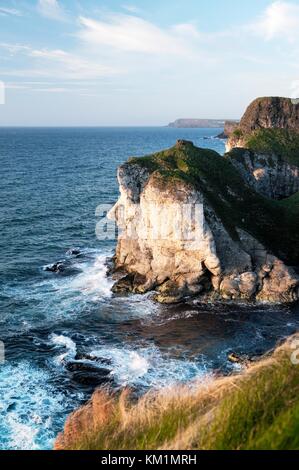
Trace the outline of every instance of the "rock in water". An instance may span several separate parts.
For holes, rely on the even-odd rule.
[[[72,256],[80,256],[81,254],[81,253],[80,249],[76,248],[72,248],[67,251],[67,255]]]
[[[125,277],[118,280],[114,287],[114,292],[145,292],[156,289],[156,300],[166,303],[176,302],[188,295],[205,295],[213,298],[259,300],[275,302],[291,302],[298,299],[299,279],[292,267],[299,264],[299,230],[298,163],[294,155],[299,155],[299,142],[285,145],[292,155],[288,158],[281,155],[267,155],[263,159],[250,149],[237,149],[223,157],[211,150],[196,148],[191,142],[179,140],[174,147],[147,157],[131,159],[119,168],[118,175],[121,197],[108,216],[115,219],[122,231],[117,244],[114,270],[126,273]],[[271,129],[274,134],[282,130]]]
[[[63,262],[57,262],[50,266],[46,266],[45,269],[45,271],[49,272],[60,273],[65,271],[65,264],[64,266]]]
[[[82,384],[87,385],[98,386],[107,383],[111,383],[112,379],[109,369],[103,367],[99,367],[90,363],[73,361],[66,364],[67,370],[72,373],[73,380]]]

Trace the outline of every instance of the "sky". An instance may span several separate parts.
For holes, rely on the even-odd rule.
[[[299,0],[282,1],[256,0],[116,0],[0,0],[0,104],[0,126],[145,126],[164,125],[178,118],[200,118],[239,119],[249,102],[260,95],[299,97]]]

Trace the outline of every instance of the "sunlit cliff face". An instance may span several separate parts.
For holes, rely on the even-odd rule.
[[[180,285],[189,284],[196,284],[205,273],[207,269],[215,275],[219,275],[221,270],[219,260],[216,254],[216,249],[213,236],[204,218],[203,205],[197,192],[189,189],[182,183],[175,188],[165,185],[162,191],[154,176],[150,177],[143,187],[143,192],[138,194],[141,184],[136,184],[136,192],[132,191],[132,184],[128,184],[127,178],[121,173],[119,177],[121,195],[118,201],[109,214],[109,218],[114,218],[122,231],[118,239],[117,254],[117,263],[125,266],[131,272],[136,272],[147,277],[149,285],[161,284],[168,279],[175,279]]]

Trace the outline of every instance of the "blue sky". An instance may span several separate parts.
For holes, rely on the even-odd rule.
[[[239,118],[252,98],[266,95],[299,96],[299,0],[281,1],[257,0],[152,0],[0,0],[0,79],[5,85],[5,104],[0,106],[0,125],[76,125],[163,125],[179,117],[201,118]]]

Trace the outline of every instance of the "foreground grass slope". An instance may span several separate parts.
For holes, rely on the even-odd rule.
[[[89,403],[69,417],[63,434],[57,438],[55,449],[115,450],[134,449],[214,449],[218,450],[233,449],[299,449],[299,366],[292,363],[291,356],[296,357],[293,345],[299,342],[299,335],[295,335],[284,344],[276,349],[273,354],[250,366],[242,374],[223,378],[214,378],[204,384],[194,384],[188,387],[177,387],[147,394],[136,402],[130,399],[130,393],[127,389],[119,395],[111,395],[104,389],[97,390]]]

